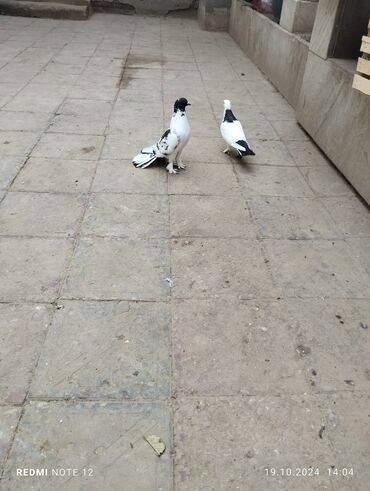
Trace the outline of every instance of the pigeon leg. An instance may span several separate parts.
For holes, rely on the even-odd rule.
[[[176,171],[173,166],[174,164],[175,163],[171,162],[166,166],[167,171],[168,169],[169,174],[175,174],[177,173],[177,169]]]
[[[228,154],[229,154],[229,145],[227,145],[227,147],[224,151],[223,149],[223,153]]]
[[[182,162],[180,158],[182,151],[181,149],[176,155],[175,159],[175,163],[178,168],[181,169],[185,169],[186,167],[186,165]]]

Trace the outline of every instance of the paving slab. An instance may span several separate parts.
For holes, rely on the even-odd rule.
[[[13,183],[12,190],[19,191],[57,193],[88,193],[95,174],[96,167],[95,162],[91,161],[77,160],[53,159],[40,157],[38,158],[30,157],[26,164]]]
[[[185,170],[181,172],[181,179],[169,179],[168,184],[169,194],[198,195],[229,195],[233,196],[239,192],[239,188],[232,165],[228,164],[221,164],[217,166],[217,173],[213,164],[190,162],[187,166]]]
[[[100,160],[97,169],[92,189],[93,192],[111,192],[122,193],[145,194],[154,194],[156,195],[167,194],[167,172],[164,165],[159,165],[153,166],[149,169],[136,169],[130,160]]]
[[[91,195],[84,218],[81,229],[83,235],[109,236],[124,237],[133,239],[140,238],[150,239],[157,238],[167,238],[169,234],[169,208],[167,196],[98,193]]]
[[[327,394],[323,399],[322,404],[322,409],[326,434],[325,436],[331,444],[334,450],[335,458],[331,468],[333,489],[341,491],[349,491],[351,490],[362,491],[366,490],[369,477],[369,469],[367,458],[369,450],[369,427],[368,423],[369,417],[369,395],[358,393],[338,393]],[[340,450],[347,447],[349,436],[351,437],[351,452],[349,453]],[[353,474],[349,471],[353,468]]]
[[[351,249],[344,241],[304,240],[271,240],[263,240],[263,245],[269,262],[270,270],[276,286],[280,289],[282,294],[290,296],[340,298],[370,298],[370,289],[367,275],[358,259],[354,258]]]
[[[69,274],[62,294],[68,298],[113,299],[140,300],[165,300],[169,293],[169,285],[167,279],[170,275],[168,242],[163,240],[133,240],[114,238],[84,238],[80,242],[72,262]]]
[[[9,192],[3,201],[0,206],[0,234],[11,236],[27,236],[69,237],[76,233],[83,214],[85,199],[82,195],[17,192]]]
[[[231,196],[203,196],[181,195],[171,196],[171,237],[223,237],[256,238],[256,232],[246,204],[240,193]],[[221,208],[223,212],[221,217],[220,213]]]
[[[311,167],[300,167],[300,169],[315,194],[319,196],[353,196],[353,191],[351,187],[335,169],[329,165],[324,167],[319,166]]]
[[[7,111],[3,110],[5,111],[0,111],[0,131],[30,131],[32,132],[45,130],[47,127],[52,115],[47,113],[36,113],[17,111]]]
[[[281,301],[239,301],[235,299],[220,298],[215,300],[183,300],[172,303],[173,327],[172,343],[173,349],[173,389],[175,394],[198,395],[225,395],[269,393],[295,393],[309,387],[304,378],[305,372],[295,350],[294,340],[295,328],[289,322],[289,315],[285,303]],[[281,345],[275,342],[277,336],[284,346],[284,356],[282,356]]]
[[[348,300],[316,299],[291,299],[286,303],[289,314],[288,323],[292,329],[291,336],[300,366],[304,367],[308,383],[317,391],[349,391],[360,390],[369,393],[370,387],[370,365],[366,357],[370,346],[369,332],[366,328],[370,314],[369,300]],[[326,347],[330,346],[330,350]]]
[[[345,237],[370,237],[370,218],[369,207],[356,196],[352,196],[336,198],[336,197],[323,198],[322,202],[327,209],[329,213],[333,218],[338,228],[343,231]]]
[[[329,162],[316,146],[310,141],[286,141],[285,143],[297,166],[328,166]]]
[[[25,158],[20,156],[1,156],[0,180],[0,189],[4,189],[8,187],[16,176],[22,166],[24,162]]]
[[[162,303],[94,302],[64,301],[59,303],[40,358],[30,393],[31,399],[67,399],[72,398],[85,399],[162,399],[169,396],[170,369],[169,356],[169,326],[170,318],[168,304]]]
[[[38,140],[39,134],[35,132],[7,131],[0,131],[0,157],[9,156],[27,156],[31,150]]]
[[[343,237],[329,213],[322,203],[316,199],[306,198],[263,196],[250,197],[247,201],[250,209],[259,231],[259,236],[263,238],[290,239],[316,239],[325,238],[330,239]]]
[[[171,448],[169,415],[166,405],[157,403],[135,404],[102,402],[90,403],[49,403],[37,402],[27,406],[9,456],[3,480],[3,490],[29,490],[31,485],[40,490],[63,489],[71,491],[82,490],[98,490],[102,489],[121,490],[123,482],[127,491],[150,491],[154,489],[171,490]],[[165,453],[159,458],[143,437],[153,434],[160,436],[167,446]],[[49,469],[47,477],[16,477],[16,469],[24,467],[26,461],[29,468]],[[77,476],[72,477],[52,475],[52,470],[69,469],[77,469]]]
[[[0,351],[0,404],[20,404],[25,400],[33,374],[35,368],[37,364],[46,335],[50,320],[50,313],[48,308],[44,305],[0,304],[0,336],[1,340]],[[23,341],[27,339],[26,343]]]
[[[211,238],[199,239],[173,239],[171,260],[173,279],[172,295],[176,298],[187,298],[221,296],[225,295],[242,296],[246,298],[255,298],[259,296],[274,296],[275,293],[269,273],[262,254],[260,243],[252,240]]]
[[[32,157],[38,157],[59,158],[69,160],[98,160],[104,140],[103,136],[97,136],[70,134],[46,133],[41,138],[32,153]]]
[[[263,195],[266,196],[280,196],[303,197],[308,197],[313,196],[313,193],[297,168],[291,167],[261,166],[246,165],[242,162],[236,166],[237,172],[239,176],[241,188],[246,197]]]
[[[69,257],[72,252],[72,241],[67,239],[43,238],[37,238],[1,237],[0,242],[0,268],[2,272],[2,280],[0,284],[0,300],[5,301],[46,301],[51,302],[56,298]]]
[[[0,406],[0,472],[2,472],[4,462],[5,462],[7,454],[9,448],[17,426],[21,411],[21,407],[7,406]]]
[[[264,396],[206,398],[206,397],[182,398],[178,399],[175,414],[175,430],[174,439],[176,447],[175,466],[175,485],[177,490],[202,489],[225,489],[259,491],[263,489],[280,491],[284,489],[297,489],[311,491],[330,489],[331,483],[326,469],[336,461],[332,448],[327,439],[320,439],[319,432],[323,424],[323,419],[318,402],[314,398],[307,395],[288,395],[278,396],[266,395]],[[298,469],[319,468],[319,475],[301,477]],[[281,474],[281,469],[290,469],[295,476],[288,477]]]

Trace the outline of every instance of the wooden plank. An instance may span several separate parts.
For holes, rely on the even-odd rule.
[[[358,60],[357,71],[363,74],[369,75],[370,77],[370,60],[367,60],[363,58],[359,58]]]
[[[362,38],[362,42],[360,50],[361,51],[365,53],[370,54],[370,37],[368,36],[363,36]]]
[[[370,80],[363,77],[357,74],[355,74],[353,82],[353,88],[354,88],[365,94],[370,96]]]

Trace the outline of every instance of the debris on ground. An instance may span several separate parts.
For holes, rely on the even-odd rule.
[[[363,323],[364,322],[360,322],[360,327],[365,330],[369,329],[368,328],[368,325]]]
[[[161,438],[155,435],[150,435],[148,436],[144,436],[144,440],[151,446],[159,458],[165,451],[166,447],[164,443]]]
[[[348,385],[354,386],[355,384],[356,383],[352,380],[344,380],[344,382]]]
[[[323,437],[323,433],[325,429],[325,428],[324,424],[323,427],[322,425],[319,431],[319,438],[322,439]]]
[[[173,280],[171,278],[167,277],[166,279],[165,277],[165,282],[166,280],[171,288],[173,285]]]
[[[303,357],[311,353],[311,348],[308,347],[303,345],[298,345],[296,349],[296,350],[301,357]]]

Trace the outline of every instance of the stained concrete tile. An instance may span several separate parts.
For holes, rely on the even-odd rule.
[[[170,201],[171,213],[171,237],[235,237],[254,238],[256,234],[254,227],[245,202],[239,193],[232,197],[220,196],[188,196],[182,195],[172,196]],[[222,208],[222,214],[219,213]]]
[[[345,241],[350,245],[352,253],[352,257],[356,258],[361,264],[364,270],[370,276],[370,243],[368,238],[350,238]]]
[[[15,469],[24,467],[25,461],[30,468],[48,468],[48,477],[32,477],[32,485],[41,490],[50,490],[50,486],[57,486],[69,491],[78,489],[82,491],[90,490],[109,489],[113,491],[122,489],[122,482],[128,491],[161,489],[165,491],[171,491],[171,447],[169,413],[167,407],[158,403],[136,404],[112,403],[31,403],[26,409],[9,457],[3,483],[5,489],[30,490],[30,477],[15,477]],[[143,437],[152,434],[160,436],[167,446],[165,453],[159,458]],[[76,477],[57,477],[51,475],[53,469],[67,468],[78,469]],[[85,468],[87,475],[82,475]]]
[[[283,141],[308,141],[308,136],[299,125],[296,121],[279,120],[272,122],[272,124],[278,134]]]
[[[253,196],[260,196],[262,195],[269,196],[304,197],[309,197],[314,195],[298,170],[292,167],[260,166],[248,165],[241,163],[235,166],[240,179],[241,188],[246,197]]]
[[[86,238],[81,240],[75,256],[62,294],[68,298],[114,299],[145,300],[158,300],[165,299],[170,291],[166,280],[169,276],[169,255],[167,242],[162,240],[143,241],[112,238]]]
[[[0,177],[0,189],[4,189],[7,188],[19,171],[23,164],[25,159],[24,157],[16,156],[1,156]]]
[[[17,94],[4,108],[8,111],[35,112],[54,113],[62,102],[68,91],[68,86],[62,85],[54,85],[30,83]]]
[[[141,151],[141,149],[156,142],[161,137],[161,132],[157,132],[151,135],[149,134],[145,135],[143,139],[137,140],[132,134],[131,138],[122,139],[122,138],[119,134],[111,135],[106,135],[105,142],[101,157],[103,160],[116,159],[122,160],[123,159],[132,160],[133,157]],[[142,168],[137,170],[143,170]]]
[[[362,327],[367,325],[370,314],[369,300],[356,300],[290,299],[287,303],[291,336],[297,358],[301,366],[305,370],[307,379],[310,385],[318,391],[346,391],[361,390],[369,392],[370,386],[370,364],[368,354],[370,347],[370,332]]]
[[[80,135],[47,133],[42,136],[39,142],[34,149],[32,153],[32,157],[38,157],[57,158],[69,160],[98,160],[104,140],[103,136],[98,136]]]
[[[330,239],[343,236],[338,230],[335,223],[323,205],[320,201],[309,198],[277,197],[256,197],[249,198],[248,204],[258,228],[260,237],[267,238],[303,239],[326,238]]]
[[[2,272],[2,280],[0,284],[0,300],[5,301],[53,301],[57,294],[69,256],[72,252],[72,241],[63,239],[19,238],[0,238],[0,268]]]
[[[248,161],[252,164],[257,164],[281,166],[295,166],[295,163],[288,151],[284,143],[279,141],[268,140],[266,141],[254,139],[250,139],[249,142],[256,155],[248,157],[248,160],[245,159],[240,163],[243,164]]]
[[[353,196],[334,198],[324,198],[321,200],[330,214],[333,218],[338,228],[343,232],[345,236],[352,237],[370,237],[370,215],[368,206],[360,200],[355,195]]]
[[[293,338],[295,331],[288,323],[288,314],[282,301],[239,301],[235,299],[195,300],[176,301],[172,304],[173,326],[172,344],[173,348],[173,390],[179,394],[206,395],[228,395],[241,393],[248,394],[264,393],[297,392],[302,391],[305,385],[304,369],[297,359]],[[284,348],[284,357],[281,356],[280,341]],[[280,342],[276,343],[275,333],[278,333]]]
[[[221,138],[208,138],[206,139],[192,136],[182,154],[182,159],[185,163],[196,162],[202,162],[227,163],[230,161],[229,157],[222,152],[226,147],[224,140]]]
[[[163,132],[163,122],[162,117],[155,117],[145,118],[145,125],[143,122],[143,118],[141,113],[135,117],[131,114],[130,116],[126,108],[122,109],[118,108],[117,110],[113,110],[111,117],[109,119],[109,124],[107,130],[107,134],[119,134],[122,139],[131,138],[136,138],[145,140],[146,135],[151,134],[158,134],[158,139]],[[128,123],[128,117],[130,122]]]
[[[169,233],[169,213],[168,198],[165,196],[142,195],[99,193],[91,196],[82,225],[81,234],[104,236],[114,236],[130,238],[143,238],[147,239],[154,238],[167,238]]]
[[[190,162],[187,166],[185,171],[181,171],[181,179],[169,179],[169,194],[198,195],[235,195],[238,191],[238,184],[231,164],[219,164],[215,170],[214,164],[200,163],[194,163]]]
[[[161,399],[169,396],[170,373],[169,352],[169,327],[170,317],[168,304],[163,303],[93,302],[65,301],[59,303],[59,309],[56,313],[40,358],[29,396],[35,399],[51,398],[124,399]]]
[[[274,294],[272,283],[263,258],[259,242],[251,240],[237,239],[174,239],[172,250],[172,271],[174,284],[172,294],[176,298],[210,297],[216,295],[236,295],[248,298],[259,296],[270,296]]]
[[[321,469],[320,475],[309,477],[289,477],[292,488],[307,491],[330,489],[330,482],[326,470],[334,460],[333,452],[328,441],[318,437],[322,422],[322,418],[317,401],[306,395],[296,395],[270,396],[194,398],[178,400],[178,408],[175,413],[175,485],[177,490],[184,491],[191,489],[225,489],[256,491],[264,490],[279,491],[287,487],[287,476],[282,476],[278,470],[289,468],[293,469],[312,467]],[[266,469],[276,469],[276,476],[267,475]]]
[[[335,455],[334,468],[341,470],[335,475],[333,473],[332,478],[333,489],[340,491],[366,491],[370,476],[370,472],[368,464],[369,442],[370,437],[368,421],[369,421],[369,395],[358,393],[343,393],[339,392],[325,395],[320,406],[323,413],[326,437],[331,444]],[[342,472],[348,472],[352,467],[353,475],[344,476]],[[350,452],[343,452],[348,446],[350,437],[351,443],[351,448]]]
[[[16,111],[0,111],[0,131],[40,131],[44,130],[47,126],[50,119],[51,119],[52,115],[47,113],[35,113]]]
[[[95,192],[111,192],[145,194],[167,194],[167,173],[163,165],[154,165],[147,169],[136,169],[130,160],[100,160],[98,166],[92,189]]]
[[[20,415],[21,411],[21,407],[4,406],[0,406],[0,472],[1,472],[6,458],[8,449],[10,446]]]
[[[344,241],[305,240],[267,240],[263,241],[275,285],[280,288],[284,295],[291,296],[341,298],[370,298],[370,289],[368,279],[358,260],[354,258],[351,249]]]
[[[310,141],[286,141],[285,143],[290,153],[294,159],[297,166],[328,166],[328,161],[325,157],[320,151],[317,146]]]
[[[25,156],[29,153],[33,146],[36,142],[38,138],[38,133],[32,132],[0,131],[0,156]]]
[[[40,158],[30,158],[14,182],[12,190],[43,192],[80,193],[86,193],[89,189],[95,173],[95,163],[81,160],[72,160]]]
[[[49,314],[46,305],[38,305],[0,304],[0,311],[0,404],[20,404],[25,400],[34,371],[36,367],[49,323]]]
[[[0,207],[0,234],[4,235],[66,237],[73,235],[77,230],[84,208],[85,202],[85,198],[81,196],[56,194],[15,192],[9,192]]]
[[[66,99],[62,106],[53,120],[49,128],[50,132],[83,134],[98,135],[103,135],[108,122],[108,118],[112,108],[110,102],[91,100]]]
[[[300,170],[315,194],[319,196],[353,196],[353,191],[349,184],[345,180],[332,166],[328,165],[327,166],[317,167],[301,167]]]

